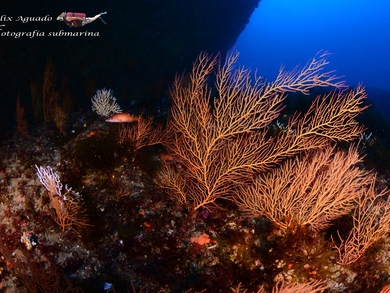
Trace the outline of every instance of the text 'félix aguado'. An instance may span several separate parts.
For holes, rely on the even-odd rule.
[[[0,18],[0,22],[15,21],[25,23],[29,22],[46,21],[51,21],[52,19],[53,18],[49,15],[47,15],[43,17],[31,17],[17,16],[15,20],[13,16],[1,15]],[[5,26],[5,24],[2,24],[2,26]]]

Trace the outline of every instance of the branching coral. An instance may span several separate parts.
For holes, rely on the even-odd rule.
[[[242,68],[235,69],[239,53],[231,53],[224,64],[216,70],[218,59],[202,53],[194,64],[188,85],[181,76],[177,78],[171,91],[172,100],[171,117],[169,124],[169,130],[173,136],[167,144],[168,150],[183,166],[179,173],[165,165],[156,182],[180,202],[188,202],[196,209],[214,204],[217,199],[231,197],[237,184],[250,183],[254,173],[269,171],[287,158],[298,154],[303,151],[322,148],[328,145],[329,141],[349,141],[357,137],[364,130],[354,119],[364,108],[361,103],[366,96],[363,87],[358,87],[355,91],[339,93],[335,92],[325,97],[316,99],[307,113],[302,116],[296,115],[291,118],[287,126],[288,130],[272,137],[268,136],[268,127],[278,116],[283,108],[282,103],[288,92],[297,91],[307,94],[311,88],[332,86],[338,88],[344,87],[331,72],[321,72],[327,63],[326,53],[313,58],[309,64],[301,69],[297,68],[291,72],[280,71],[278,76],[274,82],[268,83],[259,78],[253,80],[249,70]],[[208,77],[216,71],[215,98],[213,88],[208,86]]]

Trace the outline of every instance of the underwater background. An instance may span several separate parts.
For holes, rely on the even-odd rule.
[[[196,0],[68,1],[64,2],[15,0],[0,5],[0,292],[233,292],[390,292],[390,123],[389,3],[384,1]],[[62,19],[67,12],[96,19],[82,26],[84,19]]]
[[[277,74],[281,63],[290,70],[298,64],[305,64],[309,58],[319,50],[327,50],[334,55],[329,59],[339,75],[343,76],[348,85],[355,86],[362,82],[370,93],[370,99],[375,101],[379,111],[384,113],[385,117],[389,117],[390,65],[389,43],[390,27],[390,20],[387,14],[390,9],[390,3],[384,0],[372,2],[367,0],[357,1],[348,0],[344,1],[308,1],[279,0],[275,1],[262,1],[251,17],[249,24],[237,40],[237,50],[241,52],[240,64],[258,69],[258,73],[268,79],[273,80]]]

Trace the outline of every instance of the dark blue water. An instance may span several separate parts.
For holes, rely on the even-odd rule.
[[[390,0],[378,0],[374,1],[364,0],[355,1],[345,0],[262,0],[259,5],[246,29],[241,35],[237,43],[237,48],[241,53],[240,62],[246,66],[258,69],[258,73],[270,80],[274,79],[281,64],[285,65],[288,70],[299,64],[304,64],[320,50],[327,50],[334,53],[330,58],[331,64],[329,68],[336,69],[338,74],[345,76],[348,85],[356,85],[362,82],[366,87],[390,90]]]

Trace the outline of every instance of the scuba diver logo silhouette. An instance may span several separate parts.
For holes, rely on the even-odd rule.
[[[68,25],[70,28],[79,27],[83,26],[92,22],[96,20],[96,19],[100,19],[104,24],[108,24],[100,17],[103,15],[107,14],[107,12],[103,12],[92,17],[86,17],[86,13],[70,12],[62,12],[57,18],[58,21],[61,21]]]

